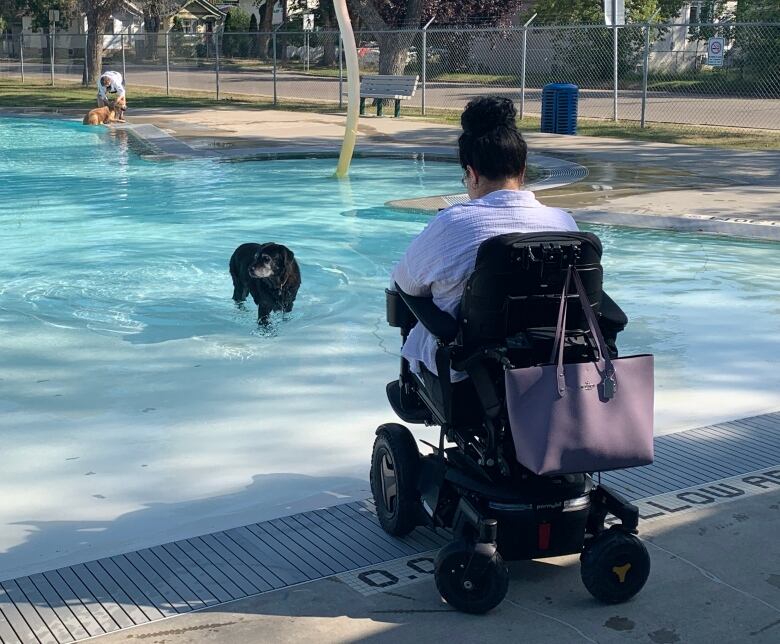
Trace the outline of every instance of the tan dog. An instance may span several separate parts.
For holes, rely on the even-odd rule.
[[[100,107],[91,110],[86,114],[83,120],[83,125],[106,125],[117,120],[116,110],[114,108],[104,107]]]

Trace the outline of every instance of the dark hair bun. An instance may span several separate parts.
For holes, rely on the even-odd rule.
[[[516,109],[511,99],[503,97],[487,96],[473,99],[467,105],[461,117],[461,123],[464,133],[472,136],[479,137],[501,127],[505,128],[516,129]]]

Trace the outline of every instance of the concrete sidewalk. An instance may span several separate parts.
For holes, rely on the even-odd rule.
[[[581,583],[576,556],[511,564],[512,580],[507,598],[493,613],[479,617],[456,613],[440,600],[431,576],[424,574],[417,580],[372,594],[357,592],[345,574],[96,638],[102,644],[137,641],[171,644],[214,641],[223,644],[246,644],[256,642],[433,642],[448,639],[455,642],[527,642],[532,643],[589,642],[593,643],[630,642],[704,644],[775,643],[780,635],[780,554],[776,540],[780,527],[780,489],[753,496],[639,525],[653,564],[650,578],[642,593],[626,604],[605,606],[592,599]]]

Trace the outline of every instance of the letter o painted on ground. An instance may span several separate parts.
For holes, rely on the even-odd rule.
[[[434,563],[433,559],[426,557],[421,557],[419,558],[413,559],[407,562],[407,566],[419,573],[426,574],[433,574],[434,570]],[[428,565],[420,566],[420,563]]]
[[[369,571],[365,571],[359,574],[358,578],[366,584],[376,588],[384,588],[395,584],[400,580],[390,572],[383,570],[371,570]],[[386,580],[382,582],[377,582],[370,578],[373,575],[382,575]]]
[[[695,504],[708,504],[714,502],[715,499],[711,496],[699,491],[690,491],[686,492],[683,492],[676,495],[678,499]]]

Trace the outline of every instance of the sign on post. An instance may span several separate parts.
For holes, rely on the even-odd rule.
[[[60,11],[55,9],[50,9],[49,12],[49,22],[51,23],[55,23],[59,21],[60,15]]]
[[[725,42],[725,37],[713,37],[708,39],[707,54],[707,64],[711,66],[723,66],[724,62]]]
[[[604,8],[605,24],[609,26],[620,25],[625,25],[625,0],[603,0]]]
[[[272,23],[274,26],[283,24],[283,11],[281,3],[277,2],[274,6],[272,16]]]
[[[314,13],[308,13],[303,15],[303,31],[314,31]]]

